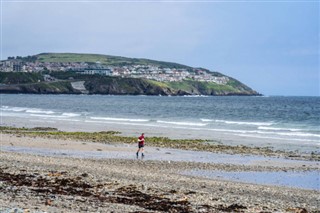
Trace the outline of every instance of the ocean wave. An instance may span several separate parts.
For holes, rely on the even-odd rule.
[[[135,123],[131,122],[133,123],[123,122],[112,121],[96,120],[86,120],[83,122],[88,123],[94,123],[111,124],[127,125],[140,126],[157,127],[162,127],[164,126],[154,125],[156,124],[145,123],[139,122],[141,123]],[[167,125],[166,127],[168,127]]]
[[[62,116],[66,116],[71,117],[81,116],[81,114],[73,113],[63,113]]]
[[[235,121],[219,120],[215,120],[215,122],[222,123],[230,124],[245,125],[263,126],[270,126],[274,124],[273,122],[249,122],[239,121]]]
[[[157,123],[173,124],[175,125],[190,126],[206,126],[207,124],[202,123],[186,122],[180,122],[164,121],[158,120]]]
[[[45,110],[37,108],[32,108],[18,107],[2,106],[1,109],[1,111],[7,111],[18,112],[22,112],[38,114],[53,114],[56,113],[50,110]]]
[[[60,115],[55,115],[41,114],[30,114],[30,116],[35,117],[50,118],[68,118],[68,116]]]
[[[56,112],[51,111],[47,111],[39,109],[27,109],[26,112],[28,113],[43,114],[53,114]]]
[[[215,120],[210,119],[200,119],[201,121],[206,122],[211,122]]]
[[[185,95],[182,97],[210,97],[207,95]]]
[[[288,128],[283,128],[269,127],[259,126],[258,129],[263,130],[269,130],[284,131],[293,131],[291,132],[299,131],[303,131],[302,129]]]
[[[124,118],[120,118],[104,117],[90,117],[90,119],[95,120],[100,120],[115,121],[119,121],[134,122],[147,122],[150,120],[144,119],[134,119]]]
[[[20,112],[28,110],[30,108],[16,107],[2,106],[1,109],[1,111],[9,111]]]

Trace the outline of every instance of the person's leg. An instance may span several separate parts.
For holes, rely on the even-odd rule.
[[[142,156],[144,156],[144,147],[142,147],[141,150]]]

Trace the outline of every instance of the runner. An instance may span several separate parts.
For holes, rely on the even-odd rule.
[[[138,159],[139,153],[140,149],[141,151],[142,155],[142,159],[144,156],[144,152],[143,154],[144,150],[144,145],[145,141],[144,137],[144,133],[142,133],[140,137],[138,139],[138,149],[136,155]]]

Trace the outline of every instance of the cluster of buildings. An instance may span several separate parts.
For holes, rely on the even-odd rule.
[[[100,63],[99,61],[95,63],[77,62],[41,62],[37,61],[33,62],[27,62],[20,60],[12,60],[0,61],[0,72],[38,72],[47,71],[51,72],[56,71],[71,71],[82,74],[96,75],[115,76],[123,77],[142,78],[150,79],[158,81],[181,81],[185,79],[193,79],[199,81],[210,82],[214,82],[218,84],[226,84],[229,80],[229,78],[224,76],[221,77],[215,76],[203,70],[194,68],[191,71],[183,68],[179,69],[173,68],[165,68],[153,65],[138,65],[116,66],[106,66]]]

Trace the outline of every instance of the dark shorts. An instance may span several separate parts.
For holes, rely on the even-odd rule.
[[[138,148],[143,148],[144,146],[144,144],[138,144]]]

